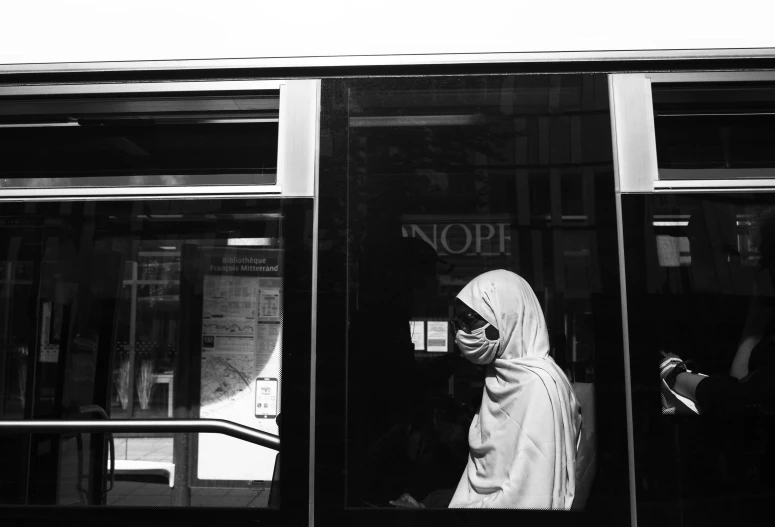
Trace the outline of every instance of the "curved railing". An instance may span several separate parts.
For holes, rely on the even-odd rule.
[[[0,420],[0,433],[115,433],[130,432],[153,433],[216,433],[226,435],[268,448],[279,451],[280,447],[280,440],[278,436],[257,430],[228,421],[215,419],[168,419],[146,420],[141,419],[123,420]]]

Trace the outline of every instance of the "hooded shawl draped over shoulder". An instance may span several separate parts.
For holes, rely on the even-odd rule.
[[[469,459],[449,507],[549,509],[570,509],[573,503],[575,488],[575,464],[581,425],[581,409],[567,377],[550,356],[549,338],[541,307],[529,284],[515,273],[497,269],[478,276],[464,287],[457,297],[499,331],[499,348],[488,356],[465,356],[471,362],[488,365],[481,407],[469,429]]]

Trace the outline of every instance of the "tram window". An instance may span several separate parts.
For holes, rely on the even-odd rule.
[[[276,183],[277,161],[279,94],[259,96],[160,97],[24,100],[0,103],[0,155],[3,161],[0,171],[0,187],[113,187],[195,185],[272,185]]]
[[[308,386],[311,290],[311,199],[209,199],[205,200],[0,203],[0,420],[72,420],[95,419],[128,420],[141,424],[146,420],[218,419],[280,437],[281,451],[291,456],[281,473],[278,450],[218,433],[154,432],[140,428],[107,434],[72,433],[3,434],[0,428],[0,505],[85,505],[131,507],[163,506],[280,508],[280,473],[294,480],[307,479]],[[286,507],[307,498],[298,493],[282,498]],[[289,346],[299,358],[289,365],[283,358]]]
[[[458,507],[499,508],[512,522],[517,514],[544,514],[543,522],[572,522],[604,515],[628,515],[627,474],[621,343],[621,324],[610,126],[606,82],[603,76],[561,75],[421,78],[360,81],[324,81],[321,150],[320,272],[318,342],[316,509],[319,521],[352,516],[366,521],[368,509],[449,509],[442,514],[465,515]],[[561,387],[552,392],[564,401],[581,401],[583,423],[578,448],[559,435],[557,422],[576,427],[579,416],[549,413],[535,419],[513,413],[514,420],[496,417],[498,404],[512,413],[526,410],[530,396],[551,397],[546,390],[533,392],[524,384],[539,377],[511,375],[507,368],[521,363],[516,356],[477,366],[471,344],[462,349],[460,327],[474,330],[465,317],[482,317],[491,327],[483,330],[492,344],[493,326],[504,334],[510,326],[500,315],[530,305],[527,319],[544,320],[529,353],[544,354],[559,367],[550,375]],[[551,459],[563,444],[574,457],[565,460],[578,469],[574,499],[568,499],[567,488],[552,495],[550,480],[532,487],[527,482],[541,477],[548,465],[526,461],[535,452]],[[487,310],[483,296],[462,296],[475,312],[459,312],[455,299],[477,275],[497,270],[498,276],[486,275],[506,291],[507,305]],[[475,460],[490,447],[513,455],[489,466],[477,493]],[[491,388],[497,376],[525,396],[499,398]],[[518,441],[521,426],[536,427],[527,431],[543,454]],[[577,514],[554,516],[523,509],[573,509]],[[490,434],[504,436],[487,445],[470,444]],[[400,522],[399,515],[387,515],[373,521]],[[505,337],[498,353],[513,353]],[[561,489],[567,474],[561,470],[555,484]],[[431,516],[413,515],[413,521],[431,521]],[[519,340],[526,329],[509,334]]]
[[[715,524],[759,518],[770,512],[775,440],[771,343],[775,297],[772,268],[775,227],[775,196],[771,193],[716,193],[708,194],[623,195],[622,200],[629,343],[632,381],[639,525]]]
[[[665,180],[700,179],[708,180],[772,178],[775,174],[775,156],[771,148],[775,133],[775,86],[771,83],[693,83],[689,84],[657,83],[652,85],[659,178]]]

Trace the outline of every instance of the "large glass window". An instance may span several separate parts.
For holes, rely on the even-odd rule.
[[[509,509],[570,508],[571,515],[534,511],[500,511],[505,522],[533,516],[547,522],[629,521],[620,297],[608,94],[605,76],[557,75],[324,81],[321,141],[320,278],[317,368],[316,507],[319,521],[353,519],[399,524],[404,513],[418,523],[439,521],[439,514],[462,515],[459,506]],[[471,293],[469,283],[483,273],[500,270],[493,279],[505,293],[501,307]],[[531,384],[541,376],[523,356],[533,354],[542,368],[555,363],[543,389]],[[525,320],[546,321],[515,329],[506,322],[520,308]],[[499,358],[476,361],[472,350],[481,344]],[[546,403],[548,397],[582,414],[580,419]],[[573,466],[573,499],[558,499],[569,492],[567,466]],[[514,352],[517,339],[533,339],[523,352]],[[532,487],[530,481],[543,478],[549,465],[558,471]],[[488,449],[505,456],[482,462]],[[478,481],[476,463],[490,463]],[[461,341],[483,333],[477,345]],[[496,395],[498,382],[510,395]],[[488,444],[488,434],[500,436]]]
[[[731,522],[752,523],[768,515],[775,490],[771,478],[775,432],[772,363],[773,353],[772,336],[775,295],[772,270],[775,199],[771,193],[716,193],[692,194],[628,195],[622,197],[627,286],[628,329],[632,376],[639,525],[705,525]]]
[[[93,505],[109,507],[197,507],[270,508],[289,521],[301,514],[308,499],[303,492],[284,493],[280,502],[280,481],[307,481],[308,468],[309,362],[311,288],[311,199],[243,199],[43,202],[3,202],[0,211],[0,420],[130,420],[141,426],[146,420],[210,419],[236,424],[248,431],[278,437],[285,460],[281,470],[278,450],[219,433],[196,433],[183,429],[157,433],[137,427],[113,433],[20,433],[0,435],[0,504],[5,505]]]
[[[770,515],[773,486],[767,476],[773,466],[773,383],[770,364],[773,309],[772,253],[775,202],[772,191],[773,84],[763,76],[746,83],[746,74],[732,75],[705,73],[696,75],[658,75],[651,78],[656,154],[643,151],[633,157],[645,161],[641,164],[625,163],[629,168],[621,173],[621,187],[646,192],[621,196],[623,246],[626,280],[626,318],[632,387],[635,476],[639,525],[664,525],[757,524]],[[652,175],[642,171],[657,165],[659,181],[652,181]]]

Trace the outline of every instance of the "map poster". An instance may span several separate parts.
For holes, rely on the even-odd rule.
[[[282,251],[277,249],[235,248],[203,249],[200,254],[202,305],[202,325],[200,399],[200,418],[225,420],[274,434],[278,433],[275,417],[280,411],[280,399],[282,315]],[[221,434],[198,434],[197,476],[198,480],[224,480],[228,481],[271,480],[276,452]],[[262,386],[256,379],[276,379],[272,412],[256,412],[257,391]]]

